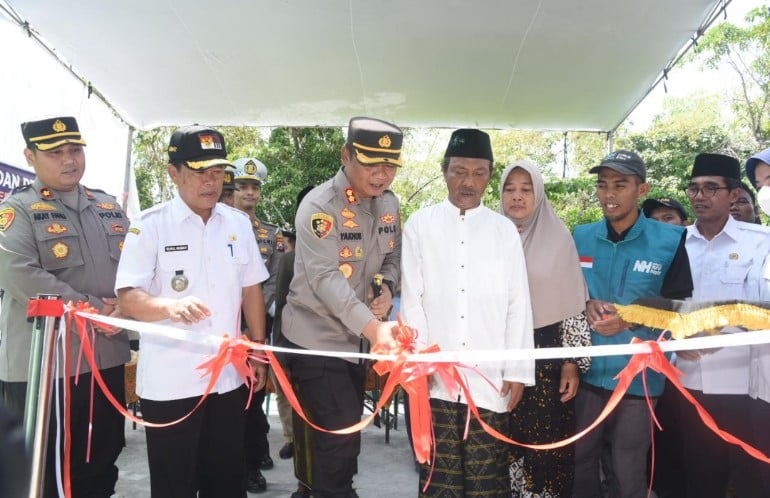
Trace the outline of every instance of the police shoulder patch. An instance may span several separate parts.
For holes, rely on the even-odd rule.
[[[0,232],[7,230],[12,224],[15,218],[15,211],[13,207],[7,207],[0,209]]]
[[[322,239],[328,236],[332,231],[334,223],[334,219],[332,216],[325,213],[315,213],[311,215],[311,229],[315,236]]]

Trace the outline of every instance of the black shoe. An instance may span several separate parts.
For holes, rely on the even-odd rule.
[[[255,470],[249,471],[247,481],[247,491],[251,493],[262,493],[266,491],[267,487],[267,483],[265,478],[260,471],[259,469]]]
[[[269,455],[266,455],[260,463],[259,466],[260,470],[269,470],[273,468],[274,467],[274,463],[272,459]]]
[[[309,489],[305,486],[301,484],[299,484],[297,490],[289,497],[292,498],[309,498],[311,497],[311,493]]]
[[[283,445],[283,446],[279,451],[279,457],[282,459],[288,459],[293,458],[293,453],[294,449],[293,442],[288,442]]]

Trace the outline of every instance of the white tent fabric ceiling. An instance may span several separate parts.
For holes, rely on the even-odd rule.
[[[332,126],[345,125],[352,115],[371,115],[391,120],[403,126],[471,126],[497,128],[579,130],[613,130],[634,108],[663,69],[708,18],[718,0],[219,0],[147,0],[113,1],[7,0],[8,4],[68,62],[106,96],[130,124],[139,128],[168,124]]]

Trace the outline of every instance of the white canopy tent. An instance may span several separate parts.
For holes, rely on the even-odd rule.
[[[623,121],[687,45],[702,32],[729,0],[268,0],[205,2],[201,0],[142,0],[122,1],[83,0],[63,3],[57,0],[5,0],[18,22],[40,36],[114,106],[127,123],[138,128],[197,122],[213,125],[344,125],[352,115],[368,114],[391,120],[403,126],[475,126],[479,127],[611,131]]]
[[[127,200],[130,213],[139,208],[129,162],[132,131],[166,124],[344,126],[353,115],[372,115],[394,121],[402,126],[476,127],[538,129],[614,131],[715,19],[723,13],[732,0],[413,0],[225,0],[215,4],[194,0],[141,0],[106,2],[92,0],[64,3],[53,0],[0,0],[0,29],[6,70],[0,82],[0,160],[19,166],[24,166],[18,122],[50,115],[75,115],[89,143],[85,183]]]

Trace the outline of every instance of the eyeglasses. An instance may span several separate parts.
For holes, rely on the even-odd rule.
[[[691,186],[685,189],[686,195],[690,198],[695,198],[699,192],[706,198],[714,197],[718,190],[724,189],[729,190],[729,187],[720,187],[709,185],[701,187]]]

